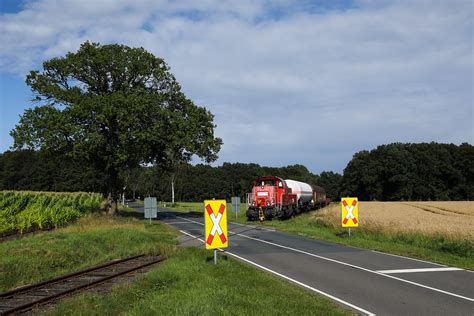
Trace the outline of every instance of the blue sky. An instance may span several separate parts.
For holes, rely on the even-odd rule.
[[[0,153],[13,144],[9,133],[25,109],[32,106],[30,100],[32,95],[24,80],[29,70],[41,68],[42,61],[74,51],[86,40],[103,43],[120,43],[132,46],[141,46],[166,60],[188,96],[198,104],[207,107],[215,115],[216,133],[224,142],[217,165],[223,162],[253,162],[269,166],[279,166],[300,163],[316,173],[326,170],[342,171],[355,152],[391,142],[421,142],[474,143],[473,116],[473,1],[384,1],[357,0],[353,1],[203,1],[47,0],[19,1],[1,0],[0,8]]]

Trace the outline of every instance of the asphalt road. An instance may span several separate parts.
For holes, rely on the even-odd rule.
[[[375,315],[474,315],[474,272],[419,260],[351,247],[343,246],[280,232],[264,227],[234,223],[230,219],[228,223],[229,239],[229,247],[224,250],[229,255],[301,286],[330,298],[340,304],[361,314]],[[204,247],[204,219],[199,213],[189,214],[160,210],[158,219],[181,231],[183,235],[180,239],[182,243]]]

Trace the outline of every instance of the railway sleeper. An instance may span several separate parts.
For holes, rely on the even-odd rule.
[[[30,285],[14,290],[0,294],[0,315],[6,315],[29,310],[37,306],[52,302],[63,296],[68,295],[77,291],[88,289],[104,283],[113,279],[125,276],[130,273],[138,272],[165,259],[163,256],[155,256],[136,261],[137,256],[131,258],[119,260],[118,262],[113,262],[87,269],[80,272],[70,274],[50,280]],[[106,275],[99,276],[89,275],[96,271]],[[122,265],[121,269],[115,269],[114,265]],[[129,261],[125,266],[123,261]],[[130,264],[132,260],[136,264]],[[103,268],[107,265],[107,269]]]

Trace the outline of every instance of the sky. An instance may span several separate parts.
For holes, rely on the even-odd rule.
[[[232,1],[204,0],[200,1],[90,0],[31,0],[22,1],[0,0],[0,152],[7,150],[14,143],[9,134],[26,108],[32,107],[32,93],[24,81],[29,70],[40,70],[43,61],[76,51],[82,42],[117,43],[144,48],[167,62],[186,95],[198,105],[207,107],[215,116],[215,133],[224,143],[215,165],[230,162],[256,163],[276,167],[302,163],[315,174],[325,170],[341,172],[356,152],[395,142],[411,142],[474,143],[473,40],[474,13],[472,1],[377,0],[329,1],[254,1],[240,0]]]

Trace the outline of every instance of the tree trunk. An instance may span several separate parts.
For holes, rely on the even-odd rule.
[[[117,199],[113,197],[113,193],[109,193],[107,200],[107,214],[113,216],[117,215],[119,211],[118,210]]]
[[[108,180],[108,189],[109,193],[108,198],[108,214],[112,216],[118,215],[119,211],[118,207],[118,203],[120,198],[122,187],[120,183],[118,175],[118,171],[114,169],[109,169],[108,174],[109,175]]]
[[[175,202],[175,194],[174,187],[175,175],[173,174],[171,178],[171,185],[172,195],[172,199],[171,203],[174,204]]]

